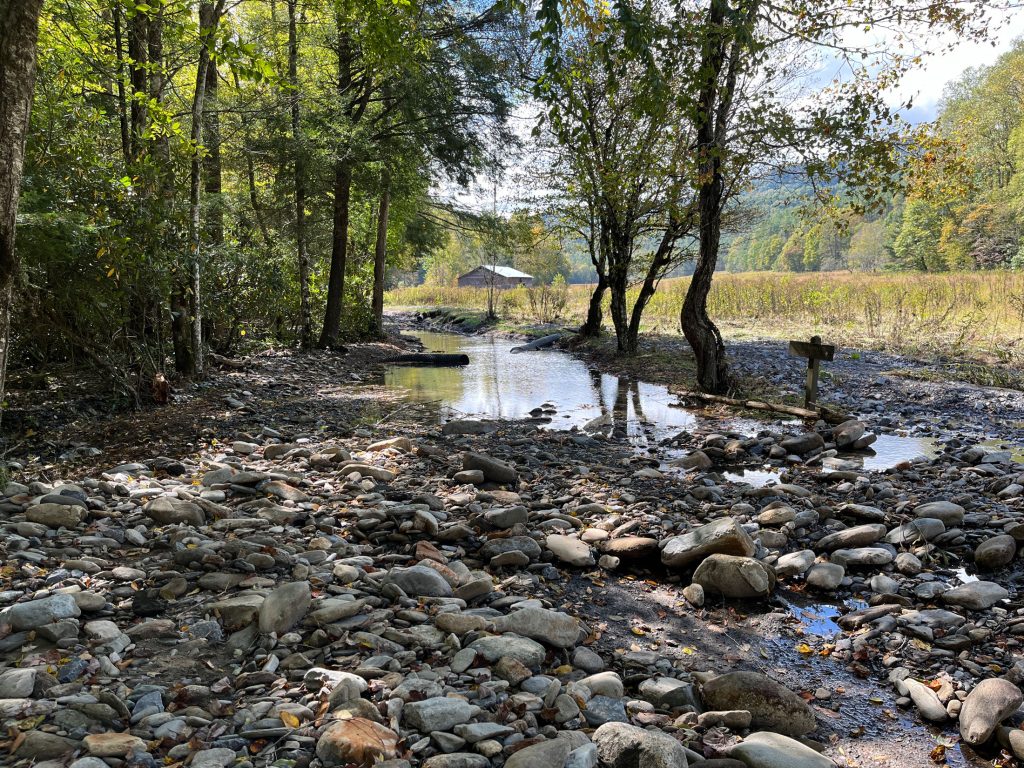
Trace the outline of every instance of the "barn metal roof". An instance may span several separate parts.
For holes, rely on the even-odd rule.
[[[483,269],[491,271],[500,276],[511,278],[526,278],[533,279],[533,276],[510,267],[500,266],[482,265],[476,269]]]

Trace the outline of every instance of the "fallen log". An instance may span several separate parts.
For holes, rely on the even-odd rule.
[[[739,408],[765,411],[807,419],[823,419],[829,423],[838,424],[848,419],[849,417],[824,407],[814,410],[791,405],[773,403],[757,400],[746,400],[686,390],[674,390],[673,393],[683,399],[698,400],[704,402],[721,404]]]
[[[410,353],[393,357],[384,362],[391,364],[397,364],[431,366],[435,367],[468,365],[470,361],[468,355],[452,353]]]
[[[555,333],[537,339],[524,345],[514,347],[509,351],[512,353],[517,353],[529,351],[533,351],[548,347],[552,345],[562,337],[562,333]]]

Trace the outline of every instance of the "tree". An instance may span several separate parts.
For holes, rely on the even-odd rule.
[[[963,38],[984,37],[992,4],[977,0],[966,2],[920,2],[916,0],[871,0],[853,5],[845,0],[785,0],[769,4],[758,0],[710,0],[706,8],[678,2],[668,27],[679,44],[694,41],[700,52],[700,65],[692,69],[695,78],[678,92],[677,104],[695,126],[698,165],[694,181],[700,203],[700,245],[696,266],[681,312],[681,325],[696,358],[698,385],[707,392],[724,392],[730,385],[722,336],[707,313],[707,298],[718,261],[722,218],[729,200],[727,174],[741,175],[754,165],[778,164],[781,170],[799,168],[810,178],[823,202],[834,201],[836,183],[856,192],[859,209],[882,205],[888,190],[898,185],[909,154],[898,150],[906,145],[907,132],[885,99],[886,90],[921,59],[904,54],[902,49],[946,29]],[[823,51],[837,58],[847,72],[798,108],[792,100],[794,93],[767,87],[776,77],[797,84],[800,62]],[[875,28],[887,28],[897,41],[862,34]]]
[[[0,404],[4,397],[11,336],[11,307],[14,283],[18,272],[19,261],[15,246],[15,232],[24,160],[25,143],[32,105],[36,68],[36,46],[42,0],[0,0]]]
[[[690,125],[665,103],[666,84],[689,65],[686,48],[655,48],[640,54],[626,42],[634,29],[630,19],[604,18],[598,10],[577,39],[569,38],[544,63],[544,71],[537,79],[536,93],[546,106],[546,127],[559,151],[549,178],[563,199],[562,209],[569,212],[576,231],[586,239],[598,278],[581,333],[591,336],[600,330],[602,297],[607,289],[618,352],[629,355],[636,353],[642,315],[660,280],[681,261],[684,243],[693,230],[696,209],[685,181],[689,173]],[[627,292],[634,281],[641,284],[632,308],[628,306]],[[635,12],[650,15],[654,11],[646,6]],[[654,24],[652,16],[643,23]],[[650,77],[658,69],[659,78]]]
[[[298,38],[298,0],[288,0],[288,78],[291,125],[293,146],[294,194],[295,221],[294,228],[298,269],[300,300],[300,347],[305,350],[312,349],[313,337],[310,289],[310,261],[307,249],[305,216],[306,200],[306,173],[305,150],[302,137],[300,98],[300,86],[298,76],[299,43]]]

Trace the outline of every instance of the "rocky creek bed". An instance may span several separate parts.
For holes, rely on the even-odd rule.
[[[752,436],[705,429],[670,440],[671,463],[615,434],[543,430],[523,421],[456,420],[439,427],[425,404],[406,403],[375,383],[378,364],[393,348],[356,348],[349,357],[279,355],[256,358],[183,398],[177,426],[170,408],[143,430],[127,418],[102,425],[103,434],[122,433],[117,448],[74,465],[26,461],[0,499],[0,695],[4,764],[110,768],[183,764],[199,768],[379,765],[388,768],[609,768],[750,768],[1013,763],[1024,756],[1021,722],[1024,616],[1016,548],[1024,536],[1024,468],[1007,452],[948,438],[939,456],[877,472],[821,466],[876,425],[772,428]],[[780,477],[761,488],[725,479],[722,468],[754,464],[776,468]]]

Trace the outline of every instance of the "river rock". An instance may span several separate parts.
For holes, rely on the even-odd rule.
[[[886,534],[886,527],[882,524],[863,524],[826,535],[817,542],[818,549],[828,552],[838,549],[847,549],[868,546],[882,539]]]
[[[801,456],[824,448],[824,440],[821,435],[815,432],[812,432],[784,439],[781,443],[781,446],[787,453]]]
[[[914,508],[913,514],[918,518],[932,518],[941,520],[948,527],[962,524],[965,516],[965,509],[961,505],[946,501],[935,501],[919,505]]]
[[[149,518],[159,525],[183,524],[197,526],[203,526],[206,521],[204,512],[199,506],[191,502],[173,496],[161,496],[147,503],[143,510]]]
[[[643,560],[647,558],[653,558],[658,556],[659,548],[657,539],[637,536],[626,536],[618,538],[607,540],[598,545],[602,552],[626,560]]]
[[[471,643],[468,647],[484,657],[489,662],[496,662],[503,657],[508,657],[516,660],[528,668],[536,668],[540,666],[547,653],[543,646],[531,639],[512,634],[506,634],[499,636],[491,636],[480,638]]]
[[[13,755],[20,759],[27,759],[39,762],[60,758],[80,748],[79,742],[59,735],[34,729],[25,733],[25,737]]]
[[[294,627],[305,615],[311,602],[310,582],[302,581],[284,584],[270,593],[260,607],[259,618],[259,630],[263,633],[272,633],[282,634]]]
[[[146,742],[139,737],[128,733],[107,732],[103,733],[86,735],[83,742],[88,754],[98,757],[125,757],[137,751],[146,752]]]
[[[842,549],[833,551],[830,556],[830,561],[845,568],[853,567],[880,566],[889,564],[895,559],[895,555],[888,549],[881,547],[860,547],[853,549]]]
[[[558,534],[551,534],[545,538],[545,545],[558,559],[567,564],[578,567],[586,567],[593,566],[595,562],[591,548],[586,543],[575,537]]]
[[[796,740],[778,733],[766,732],[756,732],[749,735],[739,744],[729,750],[729,755],[740,760],[750,768],[836,768],[834,761]]]
[[[669,735],[658,731],[649,731],[626,723],[611,722],[601,725],[592,736],[592,740],[596,745],[601,766],[608,768],[687,768],[688,764],[686,753],[682,745]]]
[[[451,597],[453,593],[452,585],[437,571],[424,565],[418,565],[407,568],[395,568],[389,571],[385,579],[385,583],[394,584],[400,588],[408,595],[415,597]]]
[[[726,517],[699,527],[687,533],[670,539],[662,550],[661,558],[664,565],[675,568],[683,568],[698,562],[715,553],[748,557],[755,553],[756,546],[750,537],[732,517]]]
[[[505,763],[505,768],[562,768],[572,749],[572,745],[568,739],[556,738],[529,746],[514,753]]]
[[[41,626],[65,619],[81,616],[81,611],[73,596],[69,594],[60,594],[44,598],[16,604],[9,609],[5,614],[0,614],[0,621],[7,618],[16,631],[36,629]]]
[[[380,760],[392,759],[398,756],[398,734],[378,723],[361,717],[337,721],[329,725],[320,736],[317,742],[315,751],[324,766],[370,765]]]
[[[698,566],[693,575],[693,582],[701,585],[706,593],[717,594],[729,598],[752,598],[768,596],[775,587],[775,574],[772,569],[754,558],[720,554],[713,554],[708,557]]]
[[[976,745],[986,742],[1000,723],[1016,711],[1024,701],[1024,696],[1018,687],[1006,679],[998,678],[991,678],[982,681],[973,688],[965,700],[960,713],[960,733],[966,743]]]
[[[909,695],[923,718],[932,722],[943,722],[948,719],[947,711],[934,690],[912,678],[908,678],[902,682],[907,689]]]
[[[936,518],[917,518],[917,519],[900,526],[888,533],[885,538],[886,542],[899,546],[932,540],[946,531],[944,523]]]
[[[828,591],[834,590],[839,587],[845,576],[845,569],[840,565],[832,563],[817,563],[810,568],[805,575],[805,579],[808,585],[815,588]]]
[[[494,630],[501,633],[510,632],[560,648],[571,648],[575,646],[580,634],[580,625],[577,619],[564,613],[535,607],[527,607],[497,618],[493,622]]]
[[[942,593],[941,597],[944,602],[973,610],[986,610],[1000,601],[1009,597],[1009,592],[998,584],[988,581],[975,581],[953,588]]]
[[[50,528],[75,528],[86,515],[86,509],[77,506],[55,503],[41,503],[28,508],[25,513],[26,520],[44,525]]]
[[[31,697],[36,682],[37,670],[33,668],[14,668],[0,672],[0,699],[18,699]]]
[[[433,697],[421,701],[407,702],[402,711],[403,723],[421,733],[427,734],[437,731],[450,731],[454,726],[468,722],[479,713],[480,707],[469,704],[466,700],[452,697]]]
[[[1013,536],[1002,534],[987,539],[977,546],[974,553],[975,563],[979,570],[988,571],[998,570],[1009,564],[1015,556],[1017,547]]]
[[[791,690],[760,673],[744,671],[739,671],[717,676],[704,684],[701,693],[707,708],[715,710],[747,710],[752,714],[752,727],[767,729],[791,736],[800,736],[814,730],[816,726],[814,715],[806,702]]]
[[[807,549],[782,555],[776,562],[774,567],[777,577],[784,578],[804,574],[814,563],[815,557],[815,553],[811,550]]]
[[[488,481],[499,484],[514,485],[518,480],[518,474],[515,468],[509,464],[485,454],[472,452],[463,452],[462,457],[463,470],[481,470]]]

